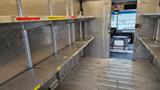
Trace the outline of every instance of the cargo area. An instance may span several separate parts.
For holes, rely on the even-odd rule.
[[[160,16],[160,0],[0,0],[0,90],[160,90]]]

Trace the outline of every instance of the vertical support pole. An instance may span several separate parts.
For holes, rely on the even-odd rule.
[[[21,16],[23,16],[22,3],[22,1],[21,0],[17,0],[18,11],[18,15]]]
[[[70,24],[67,24],[68,36],[68,42],[70,46],[72,44],[71,37],[71,29]],[[69,9],[70,5],[69,5],[71,2],[71,0],[66,0],[66,16],[69,17],[69,12],[70,10]]]
[[[57,46],[56,38],[56,34],[55,30],[56,30],[54,25],[52,21],[51,20],[51,25],[52,33],[52,37],[54,48],[54,53],[57,54],[58,53]],[[52,10],[53,8],[51,4],[53,2],[50,0],[48,0],[49,9],[49,13],[51,17],[53,14]]]
[[[48,0],[49,12],[50,15],[52,15],[52,7],[51,2],[52,4],[51,0]]]
[[[27,29],[26,31],[23,24],[21,28],[22,28],[22,30],[23,38],[26,52],[28,65],[28,68],[33,68],[32,58],[31,54],[30,47],[29,43]]]
[[[82,29],[82,28],[84,24],[83,23],[85,22],[81,22],[79,23],[80,27],[80,40],[83,40],[83,34],[84,36]],[[80,16],[84,14],[83,11],[82,1],[80,1]],[[84,50],[81,50],[80,53],[80,57],[83,57],[84,55]],[[82,24],[83,24],[83,25],[82,26]],[[83,27],[83,29],[84,29],[84,28]]]
[[[73,2],[73,0],[69,0],[71,1],[71,6],[70,4],[71,8],[71,14],[73,17],[74,13]]]
[[[84,39],[83,38],[83,34],[82,27],[83,25],[82,24],[83,22],[78,23],[80,24],[80,40]]]
[[[31,53],[29,42],[27,30],[25,30],[25,27],[23,23],[21,23],[21,27],[22,31],[23,39],[25,49],[27,58],[27,63],[28,63],[27,67],[29,68],[33,68],[32,58]],[[22,1],[21,0],[17,0],[18,10],[19,16],[23,16],[22,3]]]
[[[69,2],[72,0],[65,0],[66,6],[66,16],[69,16]]]
[[[70,24],[67,24],[68,34],[68,40],[70,46],[72,44],[71,39],[71,29]]]
[[[73,35],[72,39],[74,43],[75,41],[75,24],[73,22],[71,25],[72,31],[72,37]],[[71,16],[75,15],[74,14],[73,4],[73,0],[71,0]]]
[[[84,39],[83,38],[82,31],[82,22],[79,22],[79,24],[80,28],[79,26],[80,32],[80,40]],[[84,56],[83,55],[83,50],[81,50],[80,53],[80,57]]]
[[[73,42],[75,42],[75,24],[73,22],[71,25],[72,29],[72,33],[73,37],[72,38]]]
[[[160,20],[158,19],[156,32],[156,40],[159,40],[159,34],[160,24]]]
[[[58,52],[56,39],[56,34],[55,30],[56,30],[54,25],[52,21],[52,35],[53,39],[54,49],[56,51],[54,51],[57,55]]]
[[[84,24],[84,38],[87,39],[88,37],[87,26],[87,22],[82,23]]]

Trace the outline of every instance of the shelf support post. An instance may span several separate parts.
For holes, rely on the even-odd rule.
[[[71,27],[69,23],[67,23],[68,36],[68,42],[70,46],[72,44],[71,37]],[[66,0],[66,16],[69,17],[69,12],[70,10],[69,11],[70,7],[69,9],[71,2],[71,0]]]
[[[29,68],[33,68],[32,58],[31,53],[29,42],[27,30],[25,30],[25,27],[24,23],[21,23],[20,25],[21,27],[23,38],[24,45],[26,53],[27,61],[28,65],[26,66]],[[22,3],[22,1],[21,0],[17,0],[18,10],[18,12],[19,16],[23,16]]]

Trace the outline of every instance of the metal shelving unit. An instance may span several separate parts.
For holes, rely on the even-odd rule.
[[[47,82],[53,83],[54,79],[55,81],[55,82],[59,83],[59,79],[57,78],[61,75],[56,75],[61,71],[62,73],[65,72],[60,70],[67,67],[65,67],[68,63],[75,62],[75,59],[76,55],[80,54],[83,49],[88,46],[89,43],[93,41],[95,37],[86,38],[86,37],[75,42],[75,40],[72,44],[71,42],[70,45],[62,50],[55,52],[55,54],[51,56],[46,59],[42,60],[37,64],[33,64],[33,59],[31,53],[33,53],[30,49],[31,44],[28,35],[29,35],[27,30],[31,30],[37,27],[45,27],[47,25],[51,26],[51,30],[53,31],[53,34],[57,33],[53,29],[55,26],[59,26],[60,25],[65,26],[68,24],[75,23],[79,23],[94,19],[96,18],[92,16],[45,16],[41,17],[33,16],[28,16],[24,17],[24,16],[19,17],[9,16],[1,16],[0,19],[0,24],[19,24],[18,28],[22,28],[23,31],[22,32],[24,40],[26,52],[28,60],[27,61],[28,65],[28,69],[13,77],[1,84],[0,87],[1,90],[10,90],[8,89],[17,90],[38,90],[38,89],[43,87]],[[53,41],[53,46],[54,46],[58,43],[54,42]],[[47,23],[42,23],[42,26],[41,26],[40,22],[42,22],[44,21]],[[36,25],[34,26],[35,23],[38,23],[36,27]],[[53,48],[57,50],[57,47],[55,47]],[[68,72],[69,74],[69,71],[66,72],[66,76]],[[51,35],[51,36],[55,36],[56,35]],[[52,37],[55,38],[56,40],[56,37]],[[31,26],[31,27],[29,26],[30,24]],[[27,34],[25,33],[26,31],[27,33]],[[76,33],[74,32],[73,32],[74,34]],[[70,64],[69,67],[71,67]],[[71,37],[74,38],[76,37]],[[22,22],[22,26],[21,24]]]
[[[37,4],[37,2],[33,0],[29,1],[21,0],[13,0],[13,3],[8,0],[5,2],[9,2],[9,4],[4,2],[2,1],[1,5],[5,5],[1,9],[2,13],[0,15],[0,36],[1,34],[0,40],[3,41],[0,45],[1,51],[0,78],[0,90],[36,90],[40,89],[45,90],[44,88],[53,87],[61,82],[68,73],[74,69],[80,59],[84,54],[87,56],[94,56],[98,53],[102,54],[99,50],[103,47],[98,43],[102,43],[104,36],[106,28],[103,29],[104,25],[108,25],[106,21],[110,19],[110,11],[108,14],[107,10],[110,10],[111,1],[110,0],[106,3],[99,1],[104,5],[96,4],[95,2],[95,7],[100,9],[95,9],[97,13],[93,10],[89,10],[91,5],[85,5],[87,11],[93,11],[91,12],[86,12],[84,8],[85,16],[81,16],[80,9],[81,8],[79,0],[40,0]],[[84,2],[87,4],[92,4],[92,2]],[[12,6],[6,9],[6,8],[10,4]],[[103,17],[105,12],[107,17]],[[90,51],[93,52],[98,51],[95,53],[90,53]],[[93,47],[96,43],[97,47]],[[94,33],[96,32],[103,32],[101,33]],[[16,14],[11,14],[14,12]],[[97,38],[94,40],[95,36]],[[100,40],[101,42],[96,42]],[[89,46],[88,44],[92,42]],[[107,9],[105,11],[103,9]],[[101,56],[103,55],[96,55]]]
[[[153,38],[143,37],[138,37],[139,39],[145,46],[154,57],[154,59],[155,59],[159,61],[160,59],[160,52],[159,54],[160,48],[160,42],[152,39]]]
[[[94,40],[95,37],[92,37],[88,39],[83,41],[83,40],[79,42],[74,42],[76,43],[66,48],[53,56],[50,57],[46,60],[36,65],[34,68],[27,71],[26,71],[20,75],[14,78],[0,87],[1,90],[11,90],[9,89],[16,90],[37,90],[42,86],[48,81],[53,78],[58,82],[57,73],[61,71],[61,69],[63,69],[65,65],[66,64],[72,60],[78,54],[90,43]]]

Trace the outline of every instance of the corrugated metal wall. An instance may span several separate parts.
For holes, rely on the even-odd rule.
[[[37,0],[39,1],[35,0],[22,0],[22,2],[23,14],[26,15],[32,16],[37,15],[49,15],[49,7],[48,0]]]
[[[58,52],[59,51],[63,49],[69,45],[68,35],[67,26],[65,25],[58,25],[60,26],[55,26],[56,39],[57,47]]]
[[[32,56],[33,64],[35,64],[41,61],[54,54],[54,52],[53,39],[51,26],[42,26],[44,27],[39,27],[29,30],[27,30],[29,38],[30,48],[31,46],[31,52]]]
[[[0,0],[0,16],[7,16],[14,15],[18,15],[18,11],[17,4],[16,0]],[[28,1],[29,0],[27,0],[27,1]]]
[[[19,27],[19,24],[8,24],[6,25],[0,25],[0,84],[1,84],[5,81],[18,74],[26,69],[27,69],[27,59],[25,53],[25,51],[23,43],[23,39],[22,35],[21,30]]]
[[[79,15],[80,14],[80,10],[79,12],[80,8],[79,0],[73,0],[73,15]],[[72,11],[72,10],[71,9],[71,11]]]
[[[52,11],[51,9],[51,11],[53,15],[59,15],[66,16],[66,11],[67,13],[66,8],[66,0],[51,0]]]

